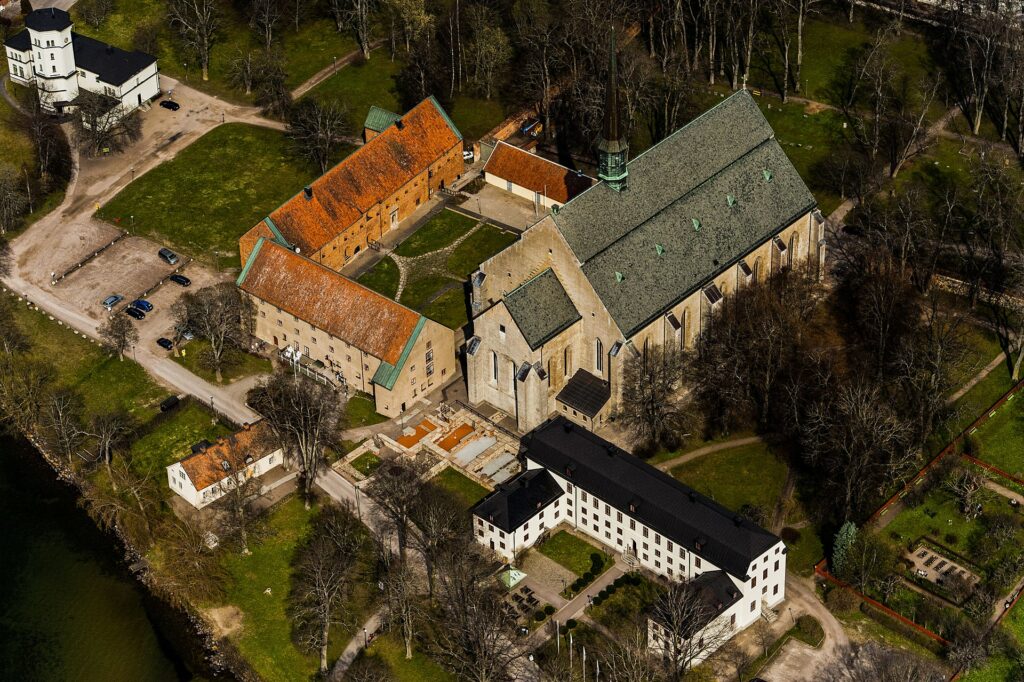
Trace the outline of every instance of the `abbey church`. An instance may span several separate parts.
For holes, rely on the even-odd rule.
[[[467,376],[470,401],[491,405],[515,417],[519,430],[528,432],[556,413],[592,430],[613,416],[621,399],[622,368],[628,360],[661,343],[690,347],[726,296],[785,267],[808,261],[820,267],[824,260],[824,223],[813,196],[775,138],[774,133],[748,91],[738,91],[633,160],[619,121],[616,58],[611,54],[604,127],[599,147],[599,181],[530,227],[515,244],[481,264],[471,278],[474,335],[467,343]]]

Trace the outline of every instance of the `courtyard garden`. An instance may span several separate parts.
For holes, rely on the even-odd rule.
[[[355,428],[374,425],[386,421],[387,417],[376,412],[373,398],[369,395],[358,392],[349,397],[346,408],[346,415],[345,428]]]
[[[590,577],[587,583],[591,581],[611,566],[612,561],[608,555],[589,542],[565,530],[560,530],[537,547],[538,552],[551,559],[580,578]]]
[[[446,492],[467,510],[488,494],[489,490],[450,466],[444,469],[430,481]]]

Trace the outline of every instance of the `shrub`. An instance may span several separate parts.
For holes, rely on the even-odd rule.
[[[546,604],[543,610],[546,615],[553,615],[556,611],[555,607],[554,606],[550,604]]]
[[[797,543],[801,537],[801,534],[799,530],[788,526],[781,529],[780,536],[787,545]]]
[[[629,581],[630,585],[637,587],[641,585],[644,579],[638,573],[634,573],[630,574]]]
[[[582,579],[584,585],[591,583],[594,579],[593,573],[588,571],[583,574]]]
[[[824,633],[821,625],[816,619],[809,615],[802,615],[797,619],[796,626],[798,630],[806,641],[816,643],[820,641]]]
[[[546,617],[547,617],[544,611],[540,610],[538,610],[534,615],[534,619],[538,622],[544,621]]]
[[[565,625],[570,630],[571,630],[577,627],[578,623],[575,619],[568,619]]]
[[[944,537],[945,542],[949,545],[955,545],[958,541],[958,536],[954,533],[947,533]]]
[[[593,606],[599,606],[603,603],[604,599],[604,598],[599,595],[598,596],[593,598],[591,602]]]
[[[832,613],[841,614],[850,612],[857,608],[860,604],[860,598],[852,592],[846,589],[838,587],[834,587],[827,593],[825,601],[827,607]]]
[[[617,590],[617,586],[613,584],[610,585],[604,590],[607,594],[609,596],[613,595]]]
[[[612,585],[617,588],[623,586],[628,581],[628,577],[625,575],[621,575],[613,581]]]
[[[608,593],[607,589],[603,589],[599,592],[598,596],[603,599],[605,599],[608,597]]]

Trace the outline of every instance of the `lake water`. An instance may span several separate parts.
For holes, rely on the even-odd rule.
[[[118,546],[96,528],[90,518],[76,504],[75,491],[58,483],[38,455],[21,443],[0,434],[0,639],[0,679],[20,681],[175,682],[194,679],[181,660],[160,637],[145,608],[143,590],[119,561]]]

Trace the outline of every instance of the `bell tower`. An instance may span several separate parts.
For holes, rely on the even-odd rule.
[[[623,192],[627,187],[627,166],[628,144],[621,129],[618,98],[617,64],[615,35],[613,30],[610,40],[608,80],[602,137],[598,145],[598,154],[599,160],[598,177],[614,190]]]

